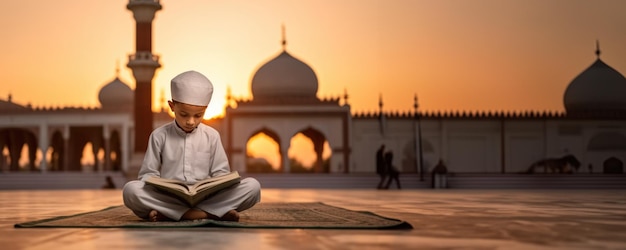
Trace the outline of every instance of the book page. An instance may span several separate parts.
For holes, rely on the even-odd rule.
[[[221,176],[209,178],[202,180],[196,183],[190,187],[190,191],[196,191],[196,192],[203,186],[208,185],[206,184],[211,183],[219,181],[226,179],[231,179],[239,177],[238,171],[234,171],[232,172]]]
[[[187,194],[191,194],[191,187],[179,181],[161,178],[159,177],[152,177],[145,182],[147,182],[160,187],[163,188],[167,188],[180,191],[181,192]]]

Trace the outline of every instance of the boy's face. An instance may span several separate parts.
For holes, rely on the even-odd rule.
[[[175,115],[175,119],[178,125],[186,132],[191,132],[200,124],[202,120],[207,107],[205,106],[198,106],[172,101],[168,101],[169,106]]]

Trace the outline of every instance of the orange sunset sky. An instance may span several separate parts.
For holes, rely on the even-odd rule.
[[[218,115],[224,108],[227,85],[235,97],[250,98],[250,81],[256,69],[281,51],[281,25],[286,25],[287,51],[312,67],[319,78],[318,97],[338,97],[347,91],[353,112],[378,111],[378,95],[383,95],[384,111],[412,111],[413,94],[418,94],[421,109],[429,111],[468,110],[542,110],[563,111],[562,95],[570,81],[595,61],[595,42],[599,40],[603,61],[622,73],[626,73],[626,1],[614,0],[351,0],[161,0],[163,9],[157,13],[153,25],[153,52],[161,56],[162,68],[158,69],[153,83],[154,109],[158,111],[162,92],[169,98],[169,80],[180,72],[192,69],[205,73],[215,84],[215,92],[207,116]],[[7,100],[10,93],[13,102],[36,107],[77,106],[99,107],[98,90],[116,77],[116,63],[120,64],[119,78],[134,88],[134,80],[126,65],[135,45],[135,24],[131,11],[126,9],[127,0],[67,0],[51,1],[16,0],[0,2],[0,79],[0,100]]]

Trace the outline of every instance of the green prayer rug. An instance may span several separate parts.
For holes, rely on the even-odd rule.
[[[150,222],[140,219],[124,206],[114,206],[101,210],[66,216],[61,216],[40,220],[15,224],[15,228],[165,228],[211,227],[252,228],[290,228],[313,229],[412,229],[411,225],[405,221],[384,217],[370,212],[350,210],[317,202],[311,203],[259,203],[252,208],[240,213],[240,222],[217,221],[208,219],[202,220],[172,222],[174,221]]]

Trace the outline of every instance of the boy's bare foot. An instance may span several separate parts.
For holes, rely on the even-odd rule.
[[[160,221],[164,221],[171,220],[165,216],[157,211],[158,210],[152,210],[149,214],[148,219],[149,221],[154,222]]]
[[[231,221],[238,222],[239,220],[239,215],[237,211],[235,210],[230,210],[224,215],[220,218],[220,220],[225,221]]]

